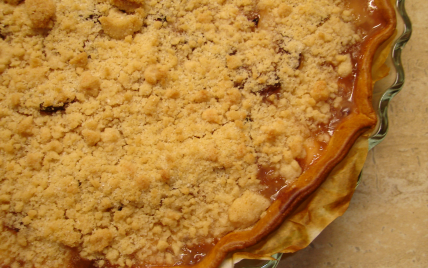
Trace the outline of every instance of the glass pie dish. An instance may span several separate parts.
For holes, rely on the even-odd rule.
[[[253,125],[256,118],[262,123],[256,146],[262,146],[260,152],[264,153],[265,147],[269,157],[273,156],[263,142],[272,141],[280,154],[272,161],[263,160],[269,166],[256,166],[259,160],[251,153],[244,164],[248,162],[253,165],[254,178],[258,178],[262,185],[255,185],[256,190],[247,192],[245,187],[253,187],[248,176],[233,176],[240,181],[229,180],[231,199],[223,200],[232,203],[228,208],[225,205],[222,211],[225,221],[220,221],[218,216],[205,220],[205,212],[219,213],[211,209],[201,210],[220,194],[218,193],[227,187],[223,187],[228,180],[219,180],[211,174],[212,187],[199,182],[205,178],[204,176],[186,176],[184,177],[201,179],[194,181],[178,182],[169,170],[178,174],[190,173],[191,168],[196,168],[196,174],[205,169],[195,162],[186,160],[190,165],[181,165],[179,162],[170,167],[169,162],[182,161],[182,152],[189,150],[188,158],[194,160],[194,148],[203,148],[199,142],[204,135],[194,135],[189,131],[190,139],[196,146],[183,145],[183,127],[189,125],[186,121],[173,132],[166,122],[160,127],[165,130],[160,137],[158,128],[150,128],[141,123],[146,116],[157,118],[165,111],[157,106],[161,99],[159,96],[164,96],[175,103],[177,97],[183,96],[183,106],[185,103],[184,96],[192,96],[193,103],[188,112],[197,114],[199,120],[208,127],[217,126],[220,128],[223,118],[218,115],[220,110],[213,109],[210,100],[213,99],[213,103],[220,106],[216,99],[211,97],[205,89],[193,88],[195,92],[180,93],[173,88],[166,92],[164,82],[172,85],[177,81],[188,81],[173,75],[168,81],[167,69],[170,67],[156,64],[154,61],[147,61],[147,66],[135,66],[143,70],[144,82],[137,75],[133,79],[143,83],[141,88],[137,82],[133,88],[125,76],[118,76],[117,81],[132,88],[139,90],[128,91],[129,88],[118,87],[124,95],[123,99],[116,97],[115,87],[106,86],[105,95],[99,95],[102,84],[100,79],[83,70],[83,67],[92,68],[105,80],[110,80],[111,70],[108,62],[103,61],[106,53],[100,53],[98,43],[76,42],[79,52],[63,72],[72,75],[67,83],[74,86],[64,87],[64,75],[59,75],[58,79],[47,79],[41,97],[31,102],[31,90],[39,90],[25,76],[26,72],[11,72],[16,81],[27,83],[31,89],[27,95],[14,94],[15,84],[6,89],[11,91],[12,117],[7,118],[11,123],[6,126],[17,133],[16,139],[27,138],[41,141],[53,165],[41,161],[45,155],[35,150],[39,143],[28,142],[28,150],[20,147],[27,155],[15,153],[8,158],[23,158],[23,165],[29,170],[25,178],[17,173],[7,179],[10,186],[5,192],[16,191],[20,193],[11,201],[15,195],[0,195],[0,202],[8,203],[1,206],[2,211],[8,211],[0,214],[0,227],[2,227],[3,214],[13,219],[6,226],[5,235],[23,239],[7,239],[17,247],[9,251],[7,243],[0,248],[7,250],[0,253],[0,263],[6,266],[13,262],[11,267],[27,265],[26,267],[45,267],[46,259],[63,262],[75,267],[132,266],[137,263],[144,266],[162,265],[183,265],[179,267],[188,267],[196,262],[196,267],[233,267],[240,259],[274,260],[269,262],[258,261],[240,262],[237,267],[276,267],[281,256],[278,252],[291,253],[307,246],[333,220],[346,210],[357,182],[369,145],[369,131],[372,131],[378,121],[380,122],[372,135],[372,141],[375,136],[380,143],[388,128],[382,117],[385,117],[389,99],[398,91],[387,91],[391,88],[388,84],[385,89],[376,89],[375,102],[380,120],[377,120],[376,111],[372,107],[372,82],[384,78],[388,72],[384,64],[394,39],[392,37],[396,33],[395,12],[391,0],[378,0],[379,6],[373,6],[373,0],[367,0],[360,5],[358,0],[349,1],[355,11],[355,18],[362,18],[354,21],[362,36],[353,35],[354,31],[347,36],[364,41],[346,49],[342,46],[348,41],[329,37],[325,32],[312,36],[309,45],[318,38],[330,42],[334,40],[343,47],[334,51],[341,51],[347,55],[338,55],[330,60],[329,50],[325,50],[319,65],[323,68],[333,70],[332,66],[337,66],[337,76],[344,79],[339,81],[337,88],[342,95],[338,99],[336,95],[328,95],[325,79],[321,77],[314,78],[314,86],[307,95],[308,103],[297,106],[310,114],[306,118],[323,118],[313,114],[310,106],[320,102],[319,108],[326,113],[337,113],[337,120],[331,120],[329,125],[311,123],[310,126],[320,127],[324,135],[317,132],[311,132],[314,136],[305,144],[299,136],[291,133],[289,150],[284,151],[284,143],[277,139],[277,135],[285,138],[288,127],[279,119],[272,123],[262,116],[257,117],[258,109],[252,108],[256,116],[247,116],[247,112],[235,113],[235,110],[228,114],[231,120],[243,119],[231,126],[243,127],[245,123]],[[91,14],[78,15],[81,10],[76,7],[75,19],[86,25],[87,19],[97,37],[115,46],[100,46],[114,49],[110,51],[116,58],[115,62],[124,68],[129,65],[122,61],[122,51],[128,51],[131,46],[140,52],[140,42],[146,39],[136,39],[135,44],[129,32],[122,32],[122,27],[127,29],[134,25],[132,32],[142,30],[143,12],[137,14],[127,14],[138,11],[131,6],[123,6],[122,0],[112,0],[114,3],[93,11]],[[47,38],[38,34],[53,27],[51,37],[69,36],[63,29],[77,30],[72,26],[75,23],[60,24],[67,21],[60,19],[69,9],[58,9],[58,17],[53,5],[44,9],[46,12],[33,12],[31,1],[27,0],[25,6],[6,7],[10,10],[8,18],[13,26],[17,17],[12,11],[28,14],[22,17],[28,21],[26,32],[19,27],[8,27],[15,30],[17,35],[31,34],[31,38],[46,41]],[[288,117],[289,108],[285,102],[279,106],[281,110],[269,105],[278,101],[277,91],[282,89],[280,82],[260,80],[260,91],[254,95],[248,85],[245,92],[249,98],[259,102],[262,109],[274,108],[280,117],[269,117],[270,118]],[[219,155],[216,145],[221,152],[230,152],[230,156],[240,156],[235,149],[226,142],[219,141],[197,156],[197,159],[211,167],[211,162],[219,163],[214,165],[225,169],[213,169],[222,174],[227,167],[231,169],[235,158],[228,157],[228,154]],[[341,14],[338,7],[331,9],[332,17],[320,17],[318,23],[308,24],[308,32],[302,32],[299,40],[304,40],[313,29],[332,24],[330,29],[340,34],[345,26],[333,22],[352,19],[345,10]],[[76,149],[83,148],[82,155],[71,159],[79,164],[78,168],[69,165],[70,174],[80,173],[72,176],[58,175],[57,170],[67,173],[64,168],[56,168],[56,166],[63,166],[62,161],[54,161],[64,151],[61,141],[71,149],[65,152],[75,152]],[[260,23],[260,28],[267,27],[269,20],[263,21],[263,15],[278,14],[289,15],[291,8],[286,6],[272,13],[262,13],[260,18],[244,14],[240,17],[247,27],[249,36]],[[221,68],[228,72],[240,67],[240,53],[215,47],[207,47],[206,53],[211,53],[211,49],[222,52]],[[22,196],[31,198],[32,193],[24,196],[21,192],[27,189],[30,183],[44,185],[37,189],[47,191],[34,199],[29,208],[44,206],[40,212],[22,208],[26,204],[19,199]],[[219,224],[219,227],[229,226],[237,230],[236,232],[229,232],[231,229],[211,228],[214,231],[206,240],[188,239],[196,233],[196,226],[201,229],[200,236],[207,238],[204,229],[195,222]],[[290,74],[295,76],[310,66],[303,63],[312,61],[306,60],[303,52],[298,53],[296,45]],[[115,115],[125,120],[133,119],[127,113],[132,111],[125,106],[135,95],[134,108],[141,107],[141,100],[144,99],[144,109],[138,114],[142,118],[126,124],[119,120],[110,120]],[[227,105],[240,101],[243,98],[238,88],[245,77],[237,77],[236,83],[230,81],[231,93],[225,96]],[[168,17],[149,16],[149,32],[158,33],[160,28],[168,26]],[[130,134],[133,138],[140,135],[131,143],[139,147],[147,145],[147,151],[151,153],[153,145],[158,153],[148,160],[146,151],[120,145],[126,144],[126,138],[121,138]],[[175,135],[178,147],[174,149],[181,154],[165,155],[167,166],[155,165],[169,149],[170,135]],[[34,67],[47,58],[46,64],[54,65],[55,53],[40,53],[40,61],[32,61]],[[271,46],[279,46],[270,49],[275,59],[277,53],[288,59],[289,50],[281,51],[281,44],[268,42]],[[79,144],[62,139],[62,129],[56,127],[62,122],[67,128],[64,131],[75,137]],[[93,101],[99,117],[93,120],[93,112],[82,113],[80,107],[87,107]],[[162,36],[169,40],[169,33],[181,34],[172,23]],[[86,204],[91,204],[89,223],[77,211],[86,213]],[[210,22],[212,19],[210,14],[200,16],[195,12],[192,16],[198,16],[198,21]],[[48,86],[51,83],[60,83],[66,92],[51,92],[56,86]],[[140,213],[142,217],[153,218],[153,224],[139,224],[144,222],[135,213]],[[34,123],[33,117],[19,111],[27,108],[39,118]],[[371,64],[377,48],[385,42],[388,46],[382,46],[374,64]],[[96,154],[87,158],[84,155],[97,150],[105,152],[101,157]],[[155,172],[152,179],[143,167],[149,162],[151,171]],[[199,202],[189,194],[192,189],[205,203]],[[43,256],[39,256],[35,260],[31,254],[43,248]],[[56,47],[61,47],[52,41],[47,50],[56,52]],[[300,27],[297,14],[288,20]],[[235,138],[231,139],[228,127],[224,136],[235,145]],[[282,159],[285,161],[277,167],[271,168],[269,162],[276,163]],[[16,50],[14,58],[26,53],[26,49]],[[117,199],[110,201],[114,190],[121,192]],[[271,171],[281,174],[281,184],[277,185],[277,175],[272,175]],[[184,211],[186,215],[201,215],[203,217],[189,218],[182,217]],[[298,91],[291,100],[301,103]],[[121,108],[114,112],[103,108],[104,105],[109,109],[120,105]],[[323,105],[328,98],[337,99],[338,102],[331,101],[330,105]],[[309,90],[309,83],[305,80],[298,82]],[[158,211],[163,206],[162,214],[153,215],[147,212]],[[265,184],[272,186],[273,193],[264,190]],[[13,153],[15,148],[11,142],[6,148]],[[45,15],[45,22],[31,15]],[[212,79],[214,93],[221,93]],[[182,74],[192,79],[195,77],[192,73],[184,72]],[[85,34],[75,34],[78,40],[85,39]],[[44,245],[57,241],[48,251]],[[294,155],[301,162],[288,162]],[[177,53],[184,53],[183,47],[172,50]],[[187,20],[182,20],[180,25],[187,29]],[[13,178],[22,179],[18,188]],[[191,63],[184,65],[191,69],[198,64]],[[189,116],[179,116],[189,122],[193,118]],[[182,196],[184,202],[177,202],[175,196]],[[182,54],[183,62],[188,62],[188,55]],[[318,54],[323,49],[313,50],[309,54]],[[207,69],[211,69],[210,62],[203,61]],[[98,130],[98,120],[106,123]],[[110,161],[110,151],[118,161]],[[151,53],[141,53],[142,57],[151,57]],[[317,6],[311,5],[310,11],[317,11]],[[24,255],[19,247],[28,247]],[[45,122],[54,132],[52,136],[51,131],[43,125]],[[378,13],[380,16],[368,16],[367,13]],[[260,46],[267,42],[265,38],[261,38]],[[126,18],[124,25],[115,23]],[[12,38],[1,33],[1,39]],[[154,210],[146,211],[143,209],[146,205]],[[123,8],[127,12],[120,14],[118,9]],[[82,199],[81,191],[90,203]],[[77,196],[74,200],[63,195]],[[164,44],[164,42],[152,42],[153,45]],[[165,56],[165,59],[173,61],[175,58]],[[183,219],[183,228],[177,225]],[[169,55],[170,49],[161,50]],[[115,248],[117,242],[122,253]],[[271,26],[272,29],[281,29],[279,26]],[[42,49],[42,47],[29,47],[36,50]],[[90,64],[100,64],[100,69]],[[205,79],[198,79],[202,86]],[[71,117],[62,115],[73,112]],[[250,228],[246,228],[256,221],[258,222]],[[400,66],[391,59],[392,65]],[[96,14],[104,15],[98,20]],[[282,24],[284,29],[288,27],[287,23]],[[19,88],[24,88],[25,83],[21,83]],[[0,165],[8,162],[1,159]],[[246,171],[240,168],[237,174]],[[241,66],[245,74],[249,71]],[[197,132],[200,127],[190,129]],[[205,190],[211,189],[207,197]],[[62,201],[58,210],[58,199]],[[230,36],[228,34],[218,35],[222,37]],[[361,51],[354,53],[361,45]],[[22,57],[26,67],[27,59]],[[270,200],[274,201],[268,210]],[[221,238],[222,232],[229,232]],[[128,160],[121,162],[125,155]],[[226,257],[225,265],[220,264]],[[246,102],[248,110],[251,102]],[[218,243],[212,239],[219,237]],[[373,66],[374,76],[370,75]],[[401,78],[393,84],[398,85]],[[177,7],[183,7],[177,1]],[[183,85],[183,91],[189,88]],[[262,192],[253,192],[260,188]],[[131,203],[142,200],[143,203]],[[276,81],[283,81],[273,76]],[[110,41],[111,38],[121,41]],[[289,177],[291,184],[286,183]],[[134,236],[138,243],[131,239]],[[153,86],[157,91],[153,94]],[[33,122],[37,127],[33,130]],[[236,187],[236,195],[232,195]],[[42,241],[35,237],[43,237]],[[69,159],[71,156],[62,154]],[[73,201],[78,200],[79,206]],[[68,64],[68,58],[63,61]],[[267,69],[273,65],[267,64]],[[306,154],[306,149],[312,153]],[[56,175],[52,180],[50,175]],[[341,187],[346,186],[346,192]],[[150,190],[150,195],[144,194]],[[254,205],[260,205],[256,210]],[[32,238],[29,244],[27,238]],[[272,75],[278,71],[274,69]],[[91,177],[87,175],[97,173]],[[53,221],[60,217],[60,221]],[[125,177],[115,175],[118,173]],[[138,163],[133,163],[136,158]],[[134,129],[137,126],[142,129]]]
[[[409,40],[412,34],[412,25],[405,8],[405,0],[396,0],[395,5],[397,17],[397,33],[392,41],[388,56],[385,63],[389,69],[389,74],[374,85],[373,92],[373,106],[376,111],[378,121],[376,126],[370,135],[369,140],[369,150],[372,149],[384,140],[388,132],[389,127],[388,110],[389,104],[393,97],[401,91],[404,85],[405,79],[405,73],[402,65],[401,56],[403,48]],[[278,253],[273,255],[272,256],[272,260],[265,261],[261,260],[243,260],[233,266],[236,268],[277,268],[281,261],[282,253]],[[358,184],[361,179],[361,171],[358,181]]]

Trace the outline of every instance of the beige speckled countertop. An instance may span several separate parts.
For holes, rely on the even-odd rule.
[[[406,83],[401,93],[395,97],[390,106],[389,112],[391,125],[387,138],[369,154],[364,171],[362,182],[356,191],[348,211],[333,223],[307,248],[283,259],[278,268],[346,267],[428,267],[428,72],[428,0],[406,0],[406,7],[413,24],[413,34],[403,53],[403,62],[406,72]]]

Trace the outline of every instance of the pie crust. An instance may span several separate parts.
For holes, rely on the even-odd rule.
[[[205,267],[212,268],[219,266],[228,253],[250,247],[254,245],[274,231],[283,221],[288,216],[313,193],[314,193],[325,180],[334,167],[343,159],[358,138],[376,125],[376,115],[372,107],[371,98],[373,84],[371,71],[372,63],[375,52],[381,44],[390,38],[395,29],[395,10],[388,0],[374,0],[368,8],[362,9],[372,14],[366,17],[357,11],[355,17],[361,16],[360,19],[364,21],[368,18],[369,21],[373,19],[372,24],[373,30],[365,29],[366,33],[358,44],[354,39],[353,47],[347,46],[350,51],[342,51],[344,55],[339,55],[341,60],[331,68],[349,79],[343,83],[348,86],[348,93],[352,96],[351,100],[342,100],[348,106],[342,117],[334,118],[340,120],[333,126],[329,137],[322,141],[324,145],[320,146],[316,141],[313,148],[309,146],[306,150],[299,149],[297,153],[292,152],[295,159],[301,159],[300,166],[293,169],[293,164],[288,165],[285,173],[274,169],[269,170],[269,165],[263,165],[263,161],[259,162],[259,175],[265,170],[274,171],[276,177],[282,176],[286,177],[291,172],[290,178],[278,188],[268,195],[270,199],[263,195],[263,189],[256,183],[254,187],[244,188],[238,195],[240,202],[231,202],[228,217],[229,221],[238,226],[232,231],[223,236],[211,238],[211,244],[205,249],[206,241],[194,246],[201,248],[201,258],[194,258],[187,263],[175,262],[176,266],[169,266],[169,263],[146,262],[142,264],[152,267],[159,264],[163,267]],[[65,57],[67,64],[74,66],[79,82],[79,93],[74,94],[69,92],[62,94],[62,89],[54,89],[59,93],[52,98],[45,99],[35,107],[30,98],[25,97],[25,104],[22,100],[26,93],[25,89],[27,85],[13,80],[13,75],[22,75],[18,73],[10,73],[9,69],[20,66],[19,60],[29,62],[31,68],[39,68],[41,72],[55,74],[55,81],[67,81],[67,77],[56,76],[55,70],[63,68],[60,62],[54,62],[56,57],[51,57],[51,61],[47,63],[51,69],[44,69],[47,65],[37,56],[32,55],[21,49],[8,47],[5,40],[9,40],[6,24],[2,24],[0,55],[0,75],[5,74],[0,81],[2,85],[0,119],[6,118],[0,129],[3,135],[1,169],[12,172],[17,169],[22,169],[19,174],[24,177],[34,176],[38,171],[43,170],[42,154],[38,152],[19,151],[22,145],[15,145],[9,146],[7,137],[19,136],[24,141],[22,146],[33,146],[30,148],[48,148],[45,159],[49,156],[54,160],[63,153],[63,146],[58,140],[64,141],[64,143],[73,141],[62,139],[62,135],[54,131],[48,134],[41,125],[40,120],[34,123],[33,118],[34,114],[41,115],[45,118],[62,115],[72,117],[76,113],[69,113],[77,106],[73,105],[78,102],[82,103],[87,101],[87,105],[82,105],[86,110],[81,109],[87,117],[95,110],[100,108],[93,103],[95,99],[108,104],[113,102],[112,107],[130,102],[136,95],[132,93],[120,95],[116,100],[114,94],[108,96],[103,93],[107,85],[89,71],[93,60],[84,51],[78,55],[61,50],[61,62]],[[44,228],[44,232],[53,237],[51,242],[61,244],[62,249],[73,256],[70,260],[72,266],[81,267],[92,267],[93,263],[84,259],[86,255],[95,260],[99,257],[97,265],[104,265],[109,267],[110,264],[106,263],[102,254],[111,254],[106,258],[118,261],[113,265],[126,266],[140,266],[129,259],[125,260],[118,257],[110,257],[115,254],[119,255],[118,251],[111,250],[106,253],[102,250],[109,248],[115,238],[111,230],[113,225],[106,225],[96,228],[96,223],[92,230],[82,231],[85,237],[77,235],[75,230],[80,228],[71,223],[72,227],[62,236],[56,236],[54,227],[50,230]],[[98,17],[98,23],[102,29],[101,34],[109,37],[112,41],[101,44],[104,49],[114,48],[115,40],[124,40],[130,44],[134,42],[133,38],[138,39],[136,34],[146,26],[140,18],[147,17],[154,18],[157,14],[145,14],[144,5],[156,5],[156,1],[128,0],[111,0],[106,2],[105,6],[109,6],[110,13],[106,7],[104,11],[105,16]],[[19,227],[26,228],[37,228],[37,225],[31,225],[33,220],[39,217],[43,217],[39,211],[25,207],[33,195],[37,195],[37,191],[28,190],[17,195],[13,190],[13,185],[10,181],[9,175],[2,175],[5,177],[0,179],[0,198],[2,214],[0,214],[0,230],[5,236],[1,239],[16,239],[16,243],[24,250],[32,241],[22,236]],[[56,5],[54,0],[25,0],[25,11],[28,17],[19,22],[23,4],[18,1],[8,0],[0,4],[8,7],[1,15],[0,20],[7,17],[13,21],[12,26],[16,27],[21,23],[21,27],[30,27],[33,35],[43,35],[48,39],[50,31],[54,31],[57,23],[61,22],[64,31],[74,32],[76,28],[72,22],[68,22],[63,18],[57,18],[55,10],[64,9],[63,5]],[[135,88],[129,82],[133,78],[117,71],[117,80],[130,92],[137,90],[144,99],[143,113],[152,116],[157,113],[157,106],[161,99],[157,95],[160,91],[166,99],[180,99],[180,92],[172,87],[164,92],[156,88],[167,84],[170,79],[174,80],[174,76],[168,73],[168,68],[173,68],[178,64],[171,63],[171,66],[162,65],[151,59],[142,69],[138,62],[132,62],[128,67],[136,71],[143,72],[143,77],[138,81],[143,81],[139,88]],[[244,77],[236,82],[228,92],[214,93],[202,88],[194,91],[189,91],[192,95],[190,99],[196,104],[188,108],[193,112],[200,107],[205,109],[201,114],[202,122],[208,122],[208,127],[217,126],[213,133],[222,125],[224,118],[217,108],[215,99],[225,98],[229,104],[225,117],[231,118],[238,128],[244,128],[243,121],[247,115],[243,114],[239,108],[231,108],[238,103],[237,99],[242,98],[239,89],[241,81],[252,81],[250,77]],[[127,147],[128,143],[121,145],[122,137],[128,134],[107,125],[102,127],[100,133],[100,126],[90,120],[82,124],[80,117],[76,116],[70,120],[72,126],[70,132],[79,133],[82,146],[78,149],[103,144],[103,150],[109,153],[122,146],[122,149],[126,147],[128,151],[137,150]],[[253,84],[259,87],[254,93],[267,105],[279,105],[277,96],[285,86],[278,82],[281,79],[268,75],[264,77],[260,74]],[[105,198],[98,201],[98,207],[105,206],[97,216],[101,221],[107,212],[113,211],[115,221],[126,221],[121,226],[126,226],[130,229],[138,229],[138,222],[124,220],[133,213],[120,205],[123,200],[114,204]],[[265,0],[258,3],[259,13],[246,12],[248,21],[243,21],[244,26],[253,23],[255,28],[269,27],[269,13],[263,9],[275,1]],[[72,178],[67,178],[67,185],[63,188],[57,188],[56,191],[78,192],[81,183],[86,183],[95,189],[102,188],[108,183],[117,185],[123,182],[110,178],[106,181],[102,181],[102,174],[100,180],[76,181]],[[120,158],[120,172],[126,173],[136,181],[129,184],[140,187],[139,191],[144,192],[152,183],[145,177],[137,176],[132,160],[123,161]],[[176,223],[182,216],[180,211],[167,210],[162,216],[155,232],[163,232],[161,226],[171,226],[170,230],[174,230]],[[244,73],[248,71],[243,63],[246,59],[242,57],[239,50],[230,52],[225,61],[227,68],[234,70],[240,70]],[[208,150],[203,153],[204,161],[221,162],[225,169],[233,167],[233,163],[225,157],[220,160],[218,154]],[[325,82],[314,85],[324,89],[311,91],[307,98],[317,102],[327,102],[331,95],[324,94]],[[166,185],[172,184],[175,174],[167,168],[161,167],[155,178]],[[207,11],[199,14],[197,18],[199,27],[210,29],[210,23],[213,19],[211,12]],[[294,57],[295,72],[297,76],[305,61],[304,55],[294,53],[291,57],[291,63]],[[170,23],[171,18],[162,16],[151,22],[151,26],[161,29]],[[55,196],[55,189],[49,189],[48,184],[43,187],[43,178],[38,182],[34,182],[34,187],[41,191],[50,192],[46,195]],[[8,265],[15,260],[7,259],[8,249],[0,247],[0,264]],[[170,247],[168,239],[153,245],[159,251],[173,251]],[[275,137],[276,128],[262,125],[260,134],[265,132],[267,139],[271,136]],[[68,214],[63,211],[63,215],[58,215],[59,220],[64,217],[64,223],[68,223],[72,219],[76,209],[71,205],[69,210],[74,212]],[[26,78],[27,84],[32,85],[32,79],[37,80],[34,85],[29,87],[38,88],[46,78],[34,77]],[[273,8],[285,17],[291,14],[290,8],[285,5]],[[31,140],[37,133],[40,137],[49,136],[48,140],[52,142],[45,144],[41,142]],[[102,72],[106,80],[111,79],[115,70],[109,70],[105,68]],[[8,122],[7,120],[11,113],[16,113],[17,118],[22,119],[18,122]],[[71,253],[70,248],[85,249],[84,254],[80,253],[80,257],[75,257],[76,253]],[[197,50],[198,46],[197,42],[191,39],[188,44],[182,45],[186,50],[192,45]],[[104,113],[105,116],[108,112],[111,118],[122,118],[116,114],[122,111],[113,110]],[[170,189],[177,192],[187,193],[192,192],[186,186],[179,189]],[[238,6],[251,5],[252,1],[238,0]],[[190,62],[185,65],[188,70],[195,70],[194,62]],[[293,54],[279,46],[277,53],[288,54]],[[166,144],[156,145],[158,150],[169,150]],[[179,253],[185,255],[181,250],[185,249],[191,252],[191,249],[181,246],[176,246]],[[206,64],[203,75],[209,76],[210,66]],[[209,106],[196,106],[201,103],[211,102],[215,109]],[[189,1],[188,6],[197,5],[202,1]],[[170,41],[176,46],[181,46],[179,39]],[[343,13],[344,20],[348,20],[352,13]],[[16,93],[5,90],[13,84]],[[244,154],[247,162],[255,161],[252,157]],[[64,265],[53,262],[47,264],[52,267]],[[152,160],[140,158],[142,164],[146,164]],[[356,10],[358,5],[354,7],[355,2],[346,3]],[[186,25],[182,23],[180,31],[186,31]],[[11,161],[9,156],[15,152],[16,158]],[[303,151],[311,153],[311,148],[315,151],[307,157]],[[242,185],[255,183],[249,179]],[[321,119],[311,118],[319,121],[317,126],[321,126],[322,115]],[[115,227],[117,232],[121,235],[121,227]],[[257,155],[261,160],[264,156],[264,152]],[[138,202],[135,197],[127,203]],[[156,37],[149,41],[156,45]],[[327,133],[328,126],[324,126],[324,133]],[[16,11],[10,6],[19,6]],[[225,151],[228,144],[221,146]],[[272,183],[272,178],[269,179],[267,184]],[[127,252],[126,245],[122,252]],[[208,38],[215,39],[207,33]],[[264,163],[272,161],[271,157]],[[34,47],[41,45],[35,42]],[[175,60],[167,59],[166,61],[172,62]],[[220,88],[228,85],[223,83]],[[267,87],[259,86],[266,83]],[[88,158],[89,162],[96,159]],[[23,215],[17,218],[15,214]],[[127,109],[132,110],[131,104]],[[196,136],[194,137],[200,139],[205,138]],[[161,204],[166,200],[160,199]],[[242,210],[248,211],[243,215]],[[353,55],[352,59],[346,55]],[[136,76],[135,72],[128,72]],[[255,179],[262,179],[260,175]],[[28,257],[28,259],[35,258],[35,256]],[[11,16],[14,11],[17,15]],[[362,24],[361,28],[368,27]],[[144,140],[137,141],[143,144]],[[294,159],[290,162],[297,163]],[[124,230],[124,235],[129,231]],[[375,20],[370,16],[376,16]],[[25,143],[30,140],[31,144]],[[48,58],[53,55],[44,56]],[[108,57],[102,59],[107,61]],[[321,26],[326,21],[322,21]],[[217,94],[214,99],[213,94]],[[180,118],[178,113],[176,118]],[[168,256],[166,252],[163,256]]]

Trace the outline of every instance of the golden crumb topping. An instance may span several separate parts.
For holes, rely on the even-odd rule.
[[[302,175],[304,159],[312,159],[312,150],[329,142],[330,135],[325,129],[334,118],[333,113],[344,101],[337,80],[350,76],[354,68],[348,48],[361,40],[352,22],[352,12],[345,8],[344,1],[330,0],[82,0],[1,0],[0,5],[0,242],[0,264],[12,267],[63,267],[79,255],[82,259],[97,260],[97,265],[172,264],[182,261],[187,252],[199,245],[210,245],[229,232],[249,227],[261,218],[273,199],[264,193],[265,185],[258,176],[260,168],[269,168],[284,185]]]

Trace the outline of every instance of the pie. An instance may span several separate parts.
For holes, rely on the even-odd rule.
[[[0,0],[0,267],[218,267],[229,252],[252,246],[270,233],[323,182],[329,173],[347,153],[357,138],[376,124],[376,116],[371,104],[371,63],[376,50],[395,30],[395,12],[389,0],[331,0],[80,0]]]

